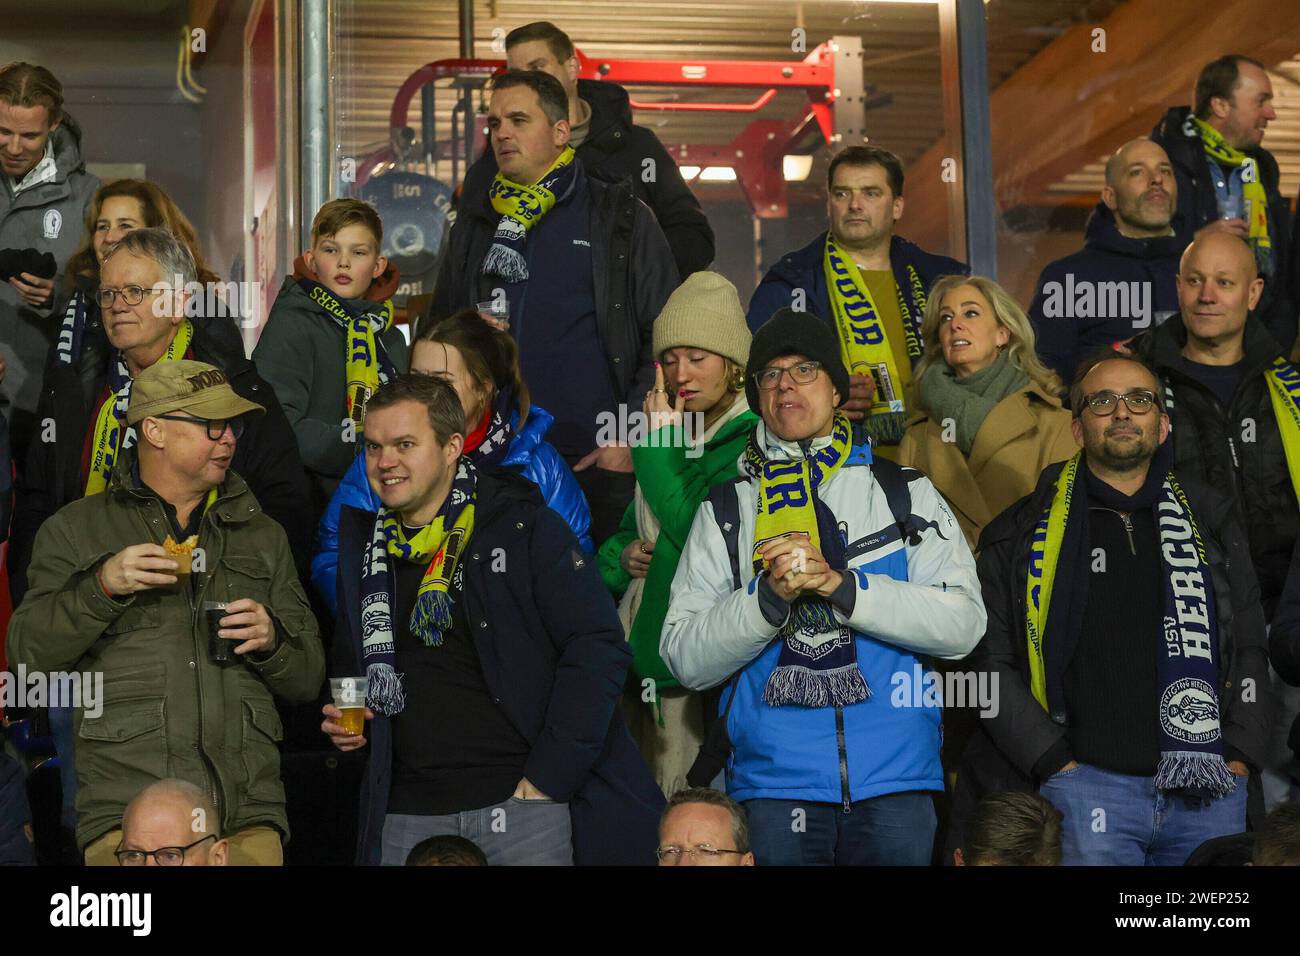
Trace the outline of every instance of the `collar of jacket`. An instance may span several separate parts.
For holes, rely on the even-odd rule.
[[[607,153],[616,151],[629,145],[630,139],[628,132],[633,124],[629,95],[621,85],[613,82],[581,79],[577,84],[577,95],[589,104],[591,115],[587,137],[581,148],[596,147]],[[623,135],[615,137],[616,132]]]
[[[1177,258],[1185,247],[1185,241],[1180,235],[1181,217],[1176,213],[1171,223],[1172,232],[1168,235],[1148,238],[1135,238],[1122,235],[1119,231],[1113,211],[1099,200],[1085,225],[1085,248],[1136,259]]]
[[[245,523],[262,510],[241,476],[232,471],[228,471],[225,480],[218,486],[218,495],[208,512],[214,519],[233,524]],[[141,486],[135,475],[135,465],[138,455],[135,446],[119,454],[110,480],[108,493],[115,495],[118,499],[141,504],[156,500],[156,496]]]
[[[1180,312],[1176,313],[1150,333],[1151,343],[1149,350],[1138,350],[1149,354],[1149,359],[1161,374],[1168,372],[1187,378],[1181,367],[1182,350],[1187,340],[1187,332]],[[1245,375],[1261,374],[1284,352],[1257,318],[1251,315],[1247,320],[1244,330],[1243,342]]]
[[[1192,111],[1189,106],[1171,108],[1157,127],[1155,139],[1165,149],[1172,163],[1196,174],[1193,178],[1200,179],[1199,171],[1204,169],[1205,155],[1198,130],[1189,131],[1187,127]],[[1276,159],[1263,144],[1242,150],[1257,161],[1262,182],[1267,192],[1274,193],[1278,188],[1279,170]]]

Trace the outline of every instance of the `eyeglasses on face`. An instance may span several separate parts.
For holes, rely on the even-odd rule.
[[[206,426],[207,436],[211,441],[220,441],[228,426],[231,430],[234,438],[238,440],[242,435],[245,429],[243,418],[219,419],[210,419],[173,415],[152,416],[162,420],[184,422]]]
[[[758,387],[762,390],[772,390],[778,387],[783,375],[787,373],[795,384],[804,385],[814,381],[822,367],[822,363],[814,361],[805,361],[792,366],[784,367],[770,366],[754,373],[754,379]]]
[[[1083,401],[1098,417],[1107,417],[1113,415],[1120,400],[1123,400],[1129,412],[1135,415],[1147,414],[1157,403],[1156,395],[1148,389],[1137,389],[1121,395],[1109,390],[1100,391],[1084,396]]]
[[[132,306],[140,304],[144,299],[146,295],[162,295],[161,291],[150,289],[145,289],[137,285],[128,285],[119,289],[106,287],[101,287],[98,291],[97,296],[101,308],[106,310],[111,308],[115,299],[120,296],[127,305]]]
[[[120,848],[114,852],[120,866],[145,866],[149,857],[153,857],[158,866],[179,866],[183,865],[187,851],[210,839],[216,839],[216,834],[210,834],[186,846],[176,846],[159,848],[153,851],[148,851],[129,849],[125,850]]]
[[[715,848],[706,844],[701,844],[695,847],[682,847],[674,845],[661,846],[656,849],[657,856],[660,861],[673,865],[679,864],[683,856],[689,856],[693,859],[705,862],[714,862],[727,855],[744,855],[742,851],[731,849],[725,849]]]

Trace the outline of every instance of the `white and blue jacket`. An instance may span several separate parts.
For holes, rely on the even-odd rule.
[[[736,675],[734,705],[728,710],[729,687],[720,704],[734,749],[728,766],[727,791],[736,801],[763,798],[849,803],[896,792],[944,789],[939,753],[941,707],[913,705],[915,696],[892,693],[901,680],[913,680],[921,655],[953,661],[969,654],[984,633],[986,620],[974,558],[953,516],[928,479],[918,475],[910,484],[912,511],[922,529],[918,545],[903,542],[883,490],[873,476],[870,447],[855,444],[849,458],[817,492],[835,515],[845,542],[845,556],[855,584],[851,614],[835,608],[836,619],[853,631],[858,663],[873,693],[868,700],[842,708],[773,707],[763,702],[763,690],[780,654],[779,625],[771,623],[760,609],[759,583],[747,558],[754,531],[756,481],[737,483],[740,520],[739,542],[742,589],[735,590],[726,542],[707,500],[697,513],[676,574],[661,640],[662,658],[683,686],[701,690],[720,685]],[[757,432],[770,458],[803,458],[799,445],[774,438],[760,425]],[[830,443],[828,437],[812,442],[813,452]],[[894,697],[904,698],[906,706],[893,706]]]

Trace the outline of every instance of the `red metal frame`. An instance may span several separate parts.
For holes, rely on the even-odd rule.
[[[637,110],[754,113],[770,103],[781,89],[803,90],[808,98],[808,111],[789,121],[758,119],[751,121],[731,143],[720,145],[665,144],[681,163],[731,166],[756,216],[775,219],[787,215],[787,189],[781,161],[793,143],[805,135],[810,122],[815,122],[826,143],[833,142],[833,105],[839,93],[834,84],[833,41],[826,41],[810,51],[801,62],[591,59],[578,50],[579,78],[627,85],[709,88],[731,87],[763,90],[753,101],[704,103],[631,99],[631,106]],[[446,59],[432,62],[413,72],[397,91],[390,114],[390,133],[394,136],[407,126],[411,100],[422,87],[439,79],[468,76],[489,76],[504,68],[504,61],[483,59]],[[393,160],[397,153],[390,147],[369,156],[358,170],[358,182],[364,182],[378,165]]]

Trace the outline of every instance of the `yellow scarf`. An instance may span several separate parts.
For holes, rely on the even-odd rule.
[[[534,185],[526,185],[510,181],[501,171],[497,172],[489,189],[489,199],[494,211],[517,222],[525,232],[532,228],[540,218],[554,206],[557,196],[552,187],[557,177],[552,175],[571,165],[575,157],[574,149],[567,145]]]
[[[123,447],[124,438],[130,433],[130,439],[124,447],[130,447],[134,440],[134,431],[126,426],[126,413],[130,398],[132,378],[125,374],[122,385],[103,402],[96,416],[89,471],[85,491],[86,496],[102,492],[106,488],[119,452]],[[184,358],[193,339],[193,325],[186,318],[181,323],[171,343],[159,361],[172,361]],[[119,356],[114,356],[112,360],[125,364]]]
[[[1030,562],[1026,582],[1026,626],[1032,694],[1043,708],[1047,710],[1046,678],[1043,640],[1058,563],[1082,452],[1078,452],[1067,461],[1056,482],[1055,493],[1047,513],[1039,523],[1031,540]]]
[[[787,534],[800,532],[808,534],[811,543],[818,551],[822,551],[813,497],[818,487],[830,479],[847,458],[851,450],[851,428],[848,418],[842,413],[836,413],[830,444],[809,457],[797,460],[774,460],[766,457],[752,437],[745,451],[745,469],[758,479],[758,488],[752,561],[755,575],[765,567],[759,552],[767,542]]]
[[[1268,198],[1260,178],[1258,165],[1255,159],[1230,145],[1216,129],[1198,117],[1192,117],[1197,128],[1206,154],[1221,164],[1244,167],[1243,182],[1243,197],[1250,202],[1249,239],[1253,249],[1267,250],[1271,248],[1268,221]]]
[[[308,279],[298,279],[299,283],[313,301],[342,325],[345,331],[346,353],[346,413],[355,424],[359,436],[363,431],[365,407],[369,398],[387,378],[389,361],[378,337],[392,327],[395,319],[393,300],[384,300],[378,313],[355,311],[348,308],[324,285]]]
[[[1295,493],[1300,499],[1300,369],[1279,356],[1265,374],[1273,409],[1283,444],[1287,466]]]

